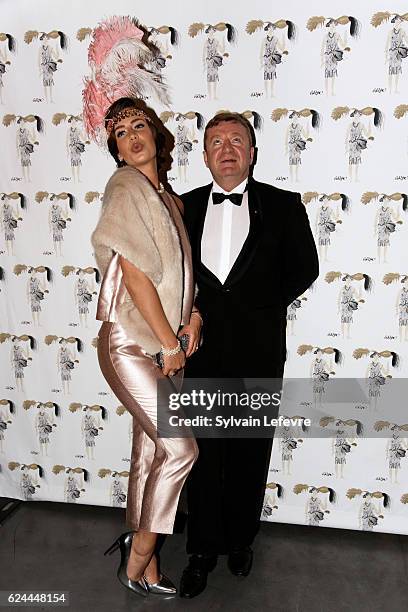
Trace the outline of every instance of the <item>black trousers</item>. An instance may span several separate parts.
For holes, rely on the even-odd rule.
[[[198,440],[199,456],[189,475],[187,483],[188,507],[187,540],[187,554],[226,554],[232,549],[251,545],[258,531],[273,439],[235,439],[203,438]]]
[[[199,456],[187,479],[188,520],[187,525],[187,554],[226,554],[232,549],[251,545],[258,531],[272,447],[274,429],[270,428],[270,438],[197,438]],[[246,363],[241,361],[237,372],[237,353],[227,352],[231,344],[227,342],[210,342],[207,334],[207,342],[198,352],[187,361],[185,374],[186,378],[235,377],[268,377],[281,378],[283,373],[283,359],[271,364],[271,358],[258,361],[248,354]],[[218,324],[215,329],[223,329]]]

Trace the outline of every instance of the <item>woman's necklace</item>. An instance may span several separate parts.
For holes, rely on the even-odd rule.
[[[157,193],[162,194],[160,193],[164,193],[165,190],[163,185],[160,181],[159,183],[159,186],[157,190]]]

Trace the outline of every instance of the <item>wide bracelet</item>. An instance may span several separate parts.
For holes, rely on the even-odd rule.
[[[198,310],[195,310],[191,312],[191,316],[195,314],[196,315],[198,316],[201,321],[201,325],[203,325],[203,320],[201,315]]]
[[[173,356],[177,354],[182,350],[180,340],[177,339],[177,347],[176,347],[172,349],[165,349],[162,345],[161,348],[161,352],[163,356]]]

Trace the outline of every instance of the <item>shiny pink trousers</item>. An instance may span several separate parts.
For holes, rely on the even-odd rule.
[[[151,357],[132,341],[124,328],[119,323],[103,322],[98,337],[98,358],[102,373],[117,398],[133,417],[133,439],[127,500],[126,523],[130,529],[167,534],[172,533],[180,493],[186,478],[198,455],[197,443],[193,437],[183,437],[161,438],[157,436],[158,417],[157,404],[157,380],[167,379]],[[179,390],[181,386],[183,373],[181,372],[171,380]]]

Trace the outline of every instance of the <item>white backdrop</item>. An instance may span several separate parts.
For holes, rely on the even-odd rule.
[[[84,30],[113,15],[130,15],[159,32],[152,33],[167,63],[161,69],[170,87],[174,114],[200,113],[207,120],[222,108],[243,112],[254,122],[259,113],[264,125],[256,131],[259,150],[255,178],[301,193],[319,246],[322,273],[313,287],[289,310],[287,377],[315,377],[315,399],[325,385],[316,378],[323,372],[335,372],[337,377],[407,376],[407,214],[403,209],[407,191],[408,65],[404,50],[408,45],[408,20],[391,21],[395,12],[403,13],[408,6],[402,2],[330,2],[316,1],[305,4],[287,0],[282,12],[265,1],[255,0],[245,8],[235,2],[175,3],[121,0],[107,2],[1,0],[0,69],[2,166],[0,172],[1,210],[0,353],[3,366],[0,375],[0,495],[22,499],[125,506],[131,440],[131,418],[114,397],[98,370],[95,345],[99,324],[94,320],[98,279],[89,237],[97,222],[104,185],[114,169],[113,160],[92,144],[87,144],[81,120],[83,79],[90,74],[86,57],[90,38]],[[368,406],[351,406],[346,416],[322,411],[336,422],[337,439],[308,439],[307,432],[289,430],[274,446],[263,517],[267,520],[389,532],[408,533],[408,475],[404,417],[395,423],[382,414],[384,438],[357,436],[356,423],[364,414],[373,424],[380,419],[374,393]],[[177,139],[193,142],[191,153],[176,151],[168,179],[178,194],[211,180],[202,160],[202,132],[190,116],[166,122]],[[188,35],[192,23],[219,25],[215,32]],[[236,42],[228,42],[225,22],[236,30]],[[351,18],[358,19],[360,36],[350,35]],[[224,59],[219,68],[205,59],[216,53]],[[178,31],[179,45],[171,44],[169,26]],[[296,36],[289,40],[287,20],[296,25]],[[312,114],[320,116],[320,127],[312,127]],[[158,113],[169,110],[148,99]],[[250,34],[252,20],[260,20],[259,28]],[[302,404],[293,406],[293,414],[302,415]],[[83,293],[92,293],[92,301],[85,303]],[[388,11],[392,15],[373,18],[376,13]],[[55,71],[43,67],[52,60]],[[65,363],[75,361],[71,371]],[[358,309],[349,308],[354,299]],[[334,359],[339,350],[343,360]]]

